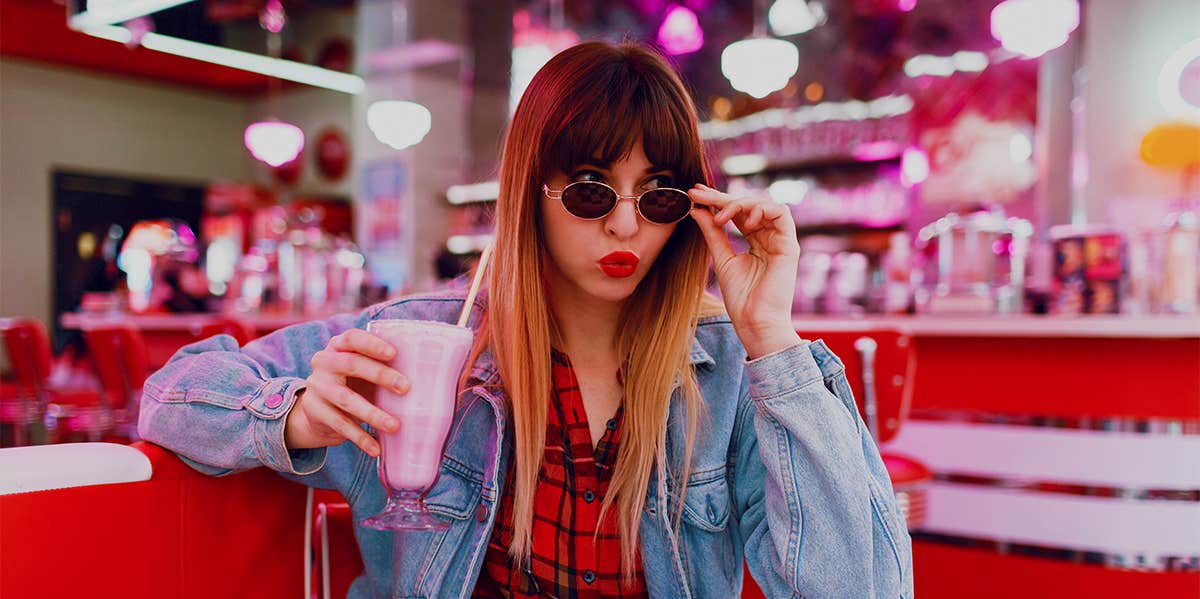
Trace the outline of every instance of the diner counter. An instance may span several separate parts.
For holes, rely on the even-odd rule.
[[[1200,338],[1200,316],[1185,315],[1127,316],[1110,316],[1094,315],[1073,317],[1021,315],[935,316],[894,316],[868,315],[860,317],[830,317],[810,315],[798,315],[792,320],[797,330],[839,331],[844,330],[869,330],[873,328],[898,328],[916,336],[971,337],[1170,338]],[[61,315],[60,323],[64,328],[77,329],[117,322],[129,323],[144,331],[167,330],[194,330],[222,318],[231,317],[246,323],[261,333],[302,322],[327,318],[334,313],[306,314],[275,312],[271,313],[193,314],[154,314],[140,315],[121,313],[95,314],[72,312]]]
[[[797,330],[845,331],[866,330],[877,328],[898,328],[916,336],[945,337],[1090,338],[1200,338],[1200,315],[1178,315],[1133,316],[1111,315],[1060,316],[1014,315],[945,316],[939,315],[900,316],[867,315],[860,317],[825,317],[810,315],[799,315],[792,320]]]
[[[207,324],[227,318],[232,318],[243,322],[262,334],[297,323],[328,318],[335,313],[305,314],[281,312],[257,313],[194,313],[170,314],[91,313],[69,312],[62,314],[59,322],[63,328],[77,329],[121,323],[130,324],[143,331],[186,331],[197,330]]]

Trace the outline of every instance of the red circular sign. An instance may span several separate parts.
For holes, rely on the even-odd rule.
[[[345,175],[349,162],[350,149],[345,137],[340,130],[334,127],[329,127],[322,131],[318,137],[316,148],[316,155],[319,171],[326,178],[333,181],[339,180]]]

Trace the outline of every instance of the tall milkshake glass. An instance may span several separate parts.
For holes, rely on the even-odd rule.
[[[423,499],[437,481],[444,448],[456,405],[458,379],[468,357],[474,337],[473,331],[465,326],[490,250],[490,245],[481,258],[458,325],[432,321],[392,320],[376,320],[368,323],[367,330],[396,347],[397,353],[389,365],[406,376],[411,382],[409,393],[401,395],[381,387],[377,389],[376,404],[399,421],[399,429],[393,433],[377,431],[382,451],[378,463],[378,472],[388,496],[383,512],[362,521],[363,526],[381,530],[445,530],[449,524],[428,511]]]

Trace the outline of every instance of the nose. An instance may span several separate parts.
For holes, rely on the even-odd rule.
[[[605,218],[605,229],[607,234],[618,239],[624,240],[633,237],[637,232],[640,225],[636,209],[636,197],[620,196],[613,210]]]

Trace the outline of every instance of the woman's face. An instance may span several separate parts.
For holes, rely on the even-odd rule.
[[[607,216],[594,220],[583,220],[569,213],[558,199],[550,199],[542,192],[542,236],[550,257],[547,278],[555,297],[567,296],[611,302],[621,302],[630,297],[652,266],[678,224],[661,225],[648,222],[639,216],[633,199],[622,198]],[[578,181],[600,181],[612,187],[622,196],[633,196],[657,187],[675,187],[674,173],[651,165],[639,140],[625,157],[610,165],[594,164],[579,165],[570,173],[556,172],[545,182],[552,190],[560,190],[570,183]],[[615,252],[629,252],[637,257],[636,265],[621,262],[621,256],[611,256]]]

